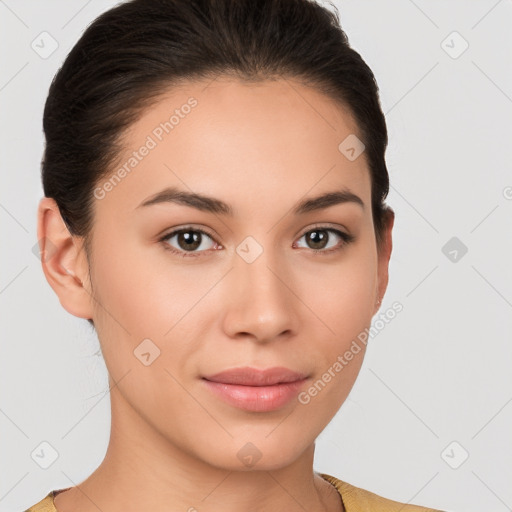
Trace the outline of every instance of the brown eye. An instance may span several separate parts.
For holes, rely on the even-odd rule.
[[[323,227],[318,227],[306,232],[300,239],[304,238],[306,242],[306,248],[312,249],[314,252],[329,253],[345,247],[346,245],[354,240],[354,236],[348,234],[333,228]],[[339,239],[343,240],[340,244]]]
[[[172,252],[178,253],[182,253],[183,256],[187,256],[187,253],[202,253],[216,245],[215,243],[210,235],[204,231],[199,229],[186,228],[184,229],[176,230],[166,235],[159,240],[164,244],[164,247]],[[170,241],[175,238],[174,245]],[[210,240],[210,244],[209,246],[208,240]]]

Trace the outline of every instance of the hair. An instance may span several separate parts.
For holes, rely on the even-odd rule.
[[[129,0],[103,13],[90,24],[70,52],[51,83],[44,110],[43,125],[46,141],[41,170],[44,194],[56,201],[61,215],[71,234],[83,238],[86,252],[89,258],[94,218],[94,189],[112,170],[122,150],[122,136],[143,112],[174,86],[197,80],[226,76],[252,82],[290,78],[312,87],[328,96],[353,116],[359,129],[359,137],[363,142],[371,180],[372,212],[377,246],[382,243],[389,207],[384,203],[390,187],[385,155],[388,139],[385,118],[380,106],[378,88],[374,75],[359,53],[350,47],[347,36],[341,28],[337,9],[329,10],[312,0]]]

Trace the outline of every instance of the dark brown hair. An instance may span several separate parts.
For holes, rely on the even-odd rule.
[[[177,83],[227,75],[252,82],[286,77],[297,80],[326,94],[352,113],[359,129],[369,167],[372,186],[372,208],[376,239],[380,247],[385,226],[389,180],[385,159],[385,152],[388,140],[385,119],[379,103],[378,88],[373,73],[357,52],[349,46],[347,37],[340,25],[338,12],[334,4],[331,11],[311,0],[132,0],[120,4],[102,14],[88,26],[53,79],[45,105],[43,124],[46,142],[42,165],[42,182],[45,196],[54,198],[71,234],[83,237],[88,255],[93,221],[94,187],[110,173],[122,148],[121,139],[123,133],[157,97]]]

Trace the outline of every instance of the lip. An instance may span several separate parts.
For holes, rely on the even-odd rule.
[[[235,384],[249,386],[268,386],[281,383],[288,383],[304,379],[307,375],[303,373],[293,371],[284,367],[274,367],[266,369],[260,369],[248,367],[231,368],[209,376],[202,377],[210,381],[227,384]]]
[[[293,371],[283,367],[276,367],[263,370],[247,367],[241,367],[223,371],[203,378],[207,388],[217,396],[233,406],[249,411],[264,412],[275,410],[281,408],[293,399],[308,378],[306,374]]]

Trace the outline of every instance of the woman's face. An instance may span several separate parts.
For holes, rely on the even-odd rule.
[[[270,469],[288,464],[307,449],[336,413],[351,390],[363,360],[365,344],[360,341],[350,360],[344,355],[369,325],[386,286],[389,251],[377,252],[371,206],[371,185],[366,155],[354,137],[360,135],[354,120],[330,99],[291,80],[250,84],[219,78],[210,83],[199,82],[174,89],[145,112],[125,135],[126,148],[109,180],[98,183],[95,194],[91,273],[93,301],[85,292],[110,375],[116,381],[113,411],[133,411],[170,444],[214,466],[240,470],[253,459],[259,468]],[[280,366],[308,376],[285,403],[264,401],[237,406],[216,393],[203,377],[237,367],[264,369]],[[361,200],[321,201],[299,208],[315,197],[343,192],[353,194]],[[211,200],[177,200],[176,192],[208,196]],[[173,189],[167,200],[149,201],[167,189]]]

